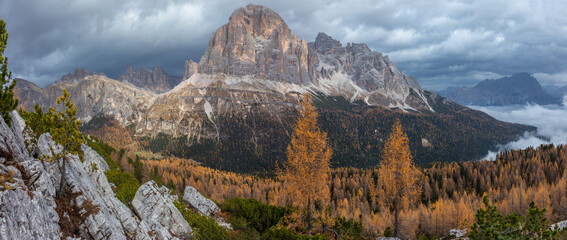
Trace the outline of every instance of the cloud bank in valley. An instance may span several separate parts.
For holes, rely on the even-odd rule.
[[[542,144],[567,144],[567,97],[564,97],[562,106],[552,105],[541,106],[539,105],[512,106],[498,107],[487,107],[469,106],[472,108],[485,112],[499,120],[504,121],[530,125],[537,127],[537,132],[526,132],[519,140],[502,145],[497,146],[498,150],[495,152],[491,151],[482,159],[494,159],[497,153],[503,151],[513,149],[524,149],[531,146],[537,147]]]

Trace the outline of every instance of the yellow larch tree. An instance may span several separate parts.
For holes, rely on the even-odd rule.
[[[318,128],[317,121],[318,114],[315,108],[311,103],[311,97],[307,92],[303,97],[300,107],[300,114],[292,134],[291,142],[288,146],[287,151],[287,161],[284,165],[280,175],[284,180],[288,194],[294,204],[306,212],[305,218],[309,230],[312,230],[312,212],[314,209],[314,202],[318,201],[325,202],[330,198],[330,192],[327,186],[329,182],[330,160],[332,155],[332,151],[327,143],[327,134]]]
[[[385,144],[382,153],[382,160],[379,165],[377,183],[372,189],[375,195],[381,203],[392,211],[394,216],[394,235],[399,237],[399,231],[401,226],[400,219],[400,213],[416,203],[419,198],[421,191],[420,179],[422,175],[419,169],[413,164],[412,157],[409,147],[409,141],[407,136],[403,131],[400,121],[396,120],[388,139]]]

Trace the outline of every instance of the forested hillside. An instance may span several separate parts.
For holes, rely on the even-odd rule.
[[[567,217],[567,177],[565,173],[567,166],[567,146],[544,145],[537,148],[510,151],[499,155],[495,161],[439,163],[427,168],[422,169],[425,176],[422,186],[420,205],[403,214],[404,222],[402,232],[413,238],[415,234],[440,237],[447,235],[449,229],[470,227],[475,220],[474,212],[482,206],[482,195],[487,194],[499,210],[506,214],[514,212],[525,213],[532,201],[539,207],[547,208],[545,215],[551,222],[564,221]],[[157,170],[166,183],[170,182],[180,190],[185,185],[190,185],[219,202],[235,197],[250,198],[274,205],[285,206],[287,199],[283,192],[281,180],[270,178],[261,178],[256,176],[226,172],[203,167],[184,159],[144,160],[146,168]],[[332,170],[329,185],[331,193],[330,206],[331,216],[341,216],[363,222],[365,236],[378,236],[383,234],[385,229],[392,226],[392,215],[371,198],[369,190],[369,182],[377,178],[377,169],[338,168]]]
[[[318,107],[319,115],[318,122],[322,130],[327,132],[334,153],[331,163],[333,167],[371,167],[376,165],[389,130],[395,119],[400,119],[409,138],[410,148],[414,156],[414,161],[419,164],[471,160],[479,159],[486,154],[485,150],[494,148],[496,143],[512,141],[525,131],[535,131],[533,127],[523,125],[500,122],[484,113],[464,107],[449,101],[437,102],[434,106],[436,113],[412,113],[399,110],[392,110],[378,106],[369,106],[362,103],[351,103],[340,97],[314,96],[314,105]],[[246,114],[235,112],[230,114],[216,116],[220,140],[189,138],[185,136],[173,137],[163,134],[151,137],[138,138],[139,146],[153,152],[184,158],[191,158],[206,166],[218,169],[246,173],[258,173],[262,174],[273,171],[277,163],[281,163],[285,158],[285,150],[290,140],[291,131],[298,113],[293,109],[285,115],[275,119],[258,107],[254,107]],[[109,133],[109,138],[117,138]]]

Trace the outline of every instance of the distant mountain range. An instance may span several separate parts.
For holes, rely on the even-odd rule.
[[[28,81],[19,80],[15,91],[23,108],[30,110],[36,102],[44,108],[52,107],[63,88],[67,88],[79,110],[78,117],[84,121],[117,122],[139,140],[139,144],[151,150],[193,159],[211,167],[242,172],[259,172],[272,169],[285,159],[285,150],[298,114],[297,108],[302,94],[308,92],[314,95],[314,102],[319,110],[319,122],[323,130],[327,131],[334,151],[333,166],[376,166],[383,143],[395,118],[400,119],[409,136],[412,151],[418,163],[478,159],[495,146],[515,139],[526,131],[534,131],[533,127],[502,122],[483,113],[457,104],[432,92],[422,89],[416,79],[403,73],[387,57],[371,49],[365,44],[348,43],[344,45],[324,33],[319,33],[315,41],[309,43],[295,35],[279,15],[272,10],[261,6],[249,5],[233,12],[228,22],[213,33],[206,52],[199,62],[187,61],[183,78],[167,75],[158,67],[152,71],[145,69],[134,70],[130,65],[117,81],[100,74],[89,74],[80,69],[43,89]],[[117,121],[103,121],[106,117]]]
[[[460,104],[466,105],[487,106],[500,106],[518,104],[526,104],[530,103],[543,105],[548,104],[559,104],[561,99],[557,96],[553,96],[543,89],[538,80],[528,73],[518,73],[511,76],[493,80],[484,80],[473,87],[449,88],[439,93]]]

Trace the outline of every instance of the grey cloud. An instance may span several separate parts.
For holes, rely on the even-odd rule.
[[[324,32],[343,42],[366,42],[371,48],[387,55],[405,72],[416,77],[425,88],[439,90],[449,86],[471,86],[487,78],[495,78],[517,72],[531,72],[546,84],[567,85],[567,33],[564,28],[567,24],[566,5],[560,0],[534,1],[477,0],[473,1],[381,1],[369,0],[345,1],[301,0],[279,1],[257,0],[251,3],[270,7],[280,14],[296,34],[308,41],[313,41],[318,32]],[[192,1],[171,0],[155,1],[146,0],[128,1],[70,1],[66,0],[34,1],[0,0],[0,17],[7,21],[10,38],[6,53],[10,59],[10,68],[16,76],[21,76],[44,86],[77,67],[87,67],[89,71],[104,72],[111,76],[119,75],[127,64],[149,68],[159,65],[169,73],[182,75],[183,63],[185,59],[199,60],[213,32],[228,21],[228,17],[236,8],[245,6],[250,2],[227,0]]]

